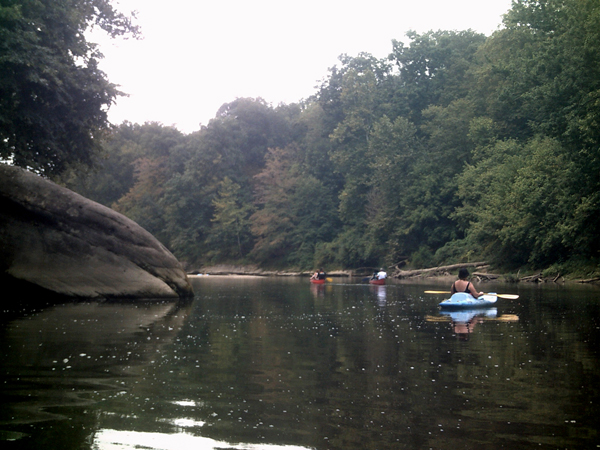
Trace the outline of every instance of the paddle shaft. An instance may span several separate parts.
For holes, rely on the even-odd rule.
[[[511,299],[518,299],[520,295],[508,294],[487,293],[483,295],[494,295],[500,298]],[[427,294],[451,294],[451,292],[449,291],[423,291]]]

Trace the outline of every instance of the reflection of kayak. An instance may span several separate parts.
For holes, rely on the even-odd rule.
[[[371,279],[373,280],[369,280],[369,284],[378,285],[385,285],[385,279]]]
[[[497,314],[497,309],[488,307],[489,308],[485,308],[473,309],[467,308],[461,309],[457,311],[443,311],[439,313],[443,316],[448,316],[453,322],[464,323],[471,321],[474,317],[479,316],[489,319],[496,318]]]
[[[471,294],[465,293],[455,293],[448,299],[441,302],[439,306],[443,308],[463,308],[470,309],[486,307],[492,305],[497,302],[497,297],[494,293],[486,294],[478,298],[474,298]]]
[[[313,284],[325,284],[326,280],[324,279],[312,279],[309,281]]]

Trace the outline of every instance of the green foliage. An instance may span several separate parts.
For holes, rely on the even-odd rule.
[[[430,267],[435,264],[434,255],[432,251],[429,247],[425,245],[421,245],[416,251],[412,253],[409,262],[410,266],[415,268]]]
[[[517,0],[505,17],[504,27],[487,38],[471,31],[409,32],[407,44],[394,40],[392,54],[383,61],[363,52],[354,58],[343,54],[311,99],[299,104],[272,106],[260,99],[238,99],[223,106],[207,126],[185,137],[160,124],[121,125],[105,146],[106,156],[90,183],[65,178],[72,185],[130,215],[159,236],[178,257],[191,263],[242,262],[302,268],[376,266],[406,260],[413,267],[486,259],[505,267],[557,265],[564,267],[597,260],[600,249],[600,152],[600,4],[595,0]],[[6,18],[19,11],[2,10]]]
[[[333,131],[331,138],[335,145],[331,153],[331,158],[335,166],[335,171],[343,175],[345,184],[340,195],[340,216],[344,222],[354,225],[359,225],[363,218],[370,175],[370,156],[368,152],[368,140],[375,118],[375,92],[377,88],[375,75],[369,68],[364,72],[350,70],[344,74],[340,97],[344,118]]]
[[[304,176],[299,172],[298,159],[298,148],[288,147],[284,149],[273,149],[269,152],[264,170],[256,176],[258,183],[256,188],[258,209],[251,218],[253,232],[257,240],[252,255],[260,261],[267,264],[277,262],[308,268],[313,267],[315,246],[318,242],[331,239],[335,232],[336,221],[333,196],[323,183],[311,176]]]
[[[0,6],[0,158],[4,160],[49,176],[60,174],[75,164],[91,164],[101,136],[108,126],[106,110],[120,93],[98,68],[98,61],[102,56],[93,44],[86,40],[84,32],[92,26],[98,26],[112,36],[131,34],[136,37],[138,31],[127,16],[117,12],[108,0],[4,0]]]
[[[167,219],[166,227],[169,238],[167,245],[183,259],[194,261],[221,260],[229,255],[239,255],[230,248],[218,250],[216,242],[222,242],[224,235],[218,229],[222,223],[215,220],[215,207],[224,178],[239,186],[236,196],[237,207],[254,204],[255,175],[263,169],[268,148],[287,144],[291,133],[291,123],[298,111],[282,109],[278,111],[272,108],[261,99],[240,98],[221,107],[215,118],[198,132],[189,136],[183,144],[174,150],[178,160],[176,166],[181,167],[168,182],[163,200]],[[243,255],[253,246],[253,239],[244,233],[240,238]]]
[[[134,173],[135,183],[128,193],[122,197],[112,207],[117,211],[126,215],[135,221],[162,241],[166,240],[163,230],[165,226],[164,211],[160,203],[160,201],[164,193],[164,187],[168,178],[168,174],[164,169],[166,158],[153,159],[149,158],[139,158],[134,163]]]
[[[226,177],[219,183],[218,195],[213,201],[214,215],[211,221],[216,225],[211,228],[211,233],[208,238],[208,243],[211,250],[207,256],[223,260],[230,260],[244,257],[248,251],[249,244],[251,240],[249,217],[253,209],[252,205],[245,203],[241,195],[240,186]]]
[[[432,105],[446,106],[455,99],[465,97],[469,91],[473,78],[470,71],[478,48],[485,40],[484,36],[470,30],[461,32],[451,31],[430,31],[421,35],[411,30],[406,36],[412,41],[408,47],[402,42],[393,39],[393,51],[388,58],[398,66],[402,85],[402,94],[409,107],[411,121],[421,124],[421,112]]]
[[[134,174],[139,159],[160,159],[172,166],[175,161],[175,154],[171,154],[183,140],[183,136],[176,128],[166,127],[156,123],[148,123],[141,125],[125,122],[121,125],[112,128],[104,143],[103,151],[96,159],[94,166],[87,170],[69,171],[60,179],[66,186],[91,199],[107,206],[115,204],[133,188],[136,181]]]
[[[598,150],[600,142],[597,127],[583,124],[597,123],[598,111],[597,105],[599,81],[598,47],[600,28],[600,5],[594,0],[570,1],[545,0],[516,2],[505,18],[506,29],[493,35],[481,49],[482,66],[475,68],[478,82],[472,94],[484,101],[479,103],[498,126],[499,136],[520,140],[523,150],[506,161],[497,169],[489,164],[494,155],[487,155],[487,173],[481,164],[479,173],[494,179],[500,170],[505,174],[504,182],[494,195],[491,204],[488,194],[476,202],[470,201],[467,209],[477,203],[478,215],[471,227],[471,232],[492,248],[498,239],[503,249],[502,259],[518,264],[528,261],[533,264],[543,264],[553,260],[568,258],[575,254],[594,255],[600,250],[599,241],[594,230],[600,225],[598,221]],[[495,224],[483,219],[481,212],[487,209],[488,216],[496,212]],[[511,205],[512,210],[501,209],[506,202]],[[494,146],[476,152],[498,149]]]
[[[370,162],[372,173],[370,181],[371,191],[367,211],[366,229],[367,247],[370,253],[377,254],[380,261],[385,259],[391,264],[406,254],[407,249],[405,244],[400,236],[406,233],[401,228],[407,224],[402,220],[407,217],[406,204],[406,193],[411,190],[415,181],[413,175],[414,166],[417,156],[422,150],[422,145],[417,136],[417,129],[407,118],[399,117],[393,122],[385,115],[374,125],[369,144],[369,154],[373,155]]]
[[[461,195],[466,205],[458,214],[472,214],[473,224],[468,232],[474,239],[490,247],[486,249],[487,253],[499,256],[501,260],[510,260],[517,264],[546,264],[567,257],[574,243],[571,231],[565,224],[572,223],[573,209],[576,199],[573,190],[572,163],[566,159],[563,148],[557,141],[549,138],[535,138],[524,146],[513,142],[498,142],[489,158],[481,160],[478,164],[467,169],[460,179]]]
[[[355,267],[376,266],[379,260],[379,255],[373,255],[369,250],[364,234],[364,230],[353,227],[346,227],[339,233],[333,241],[320,244],[316,249],[316,261],[317,265],[332,265],[338,267]]]

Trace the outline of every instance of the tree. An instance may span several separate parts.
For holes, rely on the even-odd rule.
[[[389,102],[391,97],[393,84],[389,81],[391,77],[389,63],[378,60],[369,54],[363,53],[354,59],[344,56],[340,58],[344,65],[341,78],[336,84],[339,90],[336,97],[342,116],[330,135],[333,145],[330,153],[335,171],[343,177],[344,185],[340,194],[340,218],[349,226],[363,226],[370,180],[372,173],[370,166],[371,157],[368,152],[369,137],[375,122],[390,109]]]
[[[353,225],[360,224],[364,216],[364,210],[371,172],[369,164],[368,151],[368,136],[376,119],[375,115],[376,111],[375,92],[377,88],[375,74],[369,70],[362,73],[350,69],[345,76],[341,96],[345,117],[339,124],[331,135],[333,141],[337,144],[331,155],[337,171],[345,177],[345,185],[340,197],[340,215],[345,222]]]
[[[254,177],[264,166],[268,148],[286,144],[289,139],[288,120],[293,111],[275,110],[262,99],[239,98],[222,106],[209,124],[186,138],[185,143],[175,149],[176,165],[182,168],[166,184],[163,201],[167,218],[166,231],[169,236],[168,245],[180,258],[196,262],[203,261],[209,256],[224,256],[215,246],[217,241],[223,238],[219,231],[221,224],[215,220],[215,201],[219,199],[219,192],[222,188],[221,182],[227,177],[232,183],[239,186],[236,197],[239,206],[252,204]]]
[[[162,204],[166,183],[173,175],[172,167],[169,163],[172,150],[182,142],[182,135],[177,129],[154,123],[148,123],[141,125],[125,123],[114,129],[110,140],[105,143],[110,151],[107,159],[100,161],[91,175],[93,184],[81,182],[80,178],[86,178],[85,173],[71,182],[74,188],[83,188],[80,192],[111,207],[137,222],[168,246],[168,237],[165,231],[164,208]]]
[[[276,148],[269,151],[265,168],[257,175],[256,200],[259,209],[251,216],[252,229],[257,241],[251,255],[261,262],[281,262],[307,268],[312,268],[315,256],[315,248],[318,243],[330,240],[334,235],[337,225],[333,195],[321,181],[301,171],[302,152],[295,146],[289,146],[283,149]]]
[[[457,187],[456,176],[462,172],[470,161],[473,145],[469,136],[470,123],[474,119],[472,103],[465,99],[459,99],[450,103],[447,107],[431,106],[422,112],[423,122],[421,129],[423,136],[421,151],[416,157],[412,172],[411,186],[402,197],[403,213],[399,222],[405,254],[413,252],[419,247],[421,252],[429,253],[433,256],[437,250],[449,242],[463,236],[451,216],[460,203],[456,195]],[[437,264],[444,261],[432,260],[422,262],[428,265]]]
[[[183,135],[176,128],[164,126],[158,123],[149,122],[142,125],[125,122],[118,126],[112,127],[102,144],[102,152],[95,161],[93,167],[85,170],[69,171],[58,180],[67,187],[90,199],[110,207],[129,192],[134,186],[137,181],[135,174],[137,161],[141,159],[161,160],[169,163],[162,168],[169,171],[182,171],[181,165],[173,162],[175,158],[171,155],[176,147],[184,141]]]
[[[243,201],[240,194],[240,186],[229,179],[229,177],[225,177],[220,183],[217,197],[213,199],[214,215],[212,219],[214,225],[208,238],[212,254],[218,257],[231,260],[244,257],[247,252],[246,249],[251,241],[250,224],[249,217],[253,209],[251,205]]]
[[[387,259],[389,263],[397,262],[398,258],[411,250],[411,246],[406,244],[407,237],[410,233],[407,229],[415,224],[406,224],[412,216],[412,211],[406,209],[407,204],[406,200],[416,181],[413,176],[415,159],[422,147],[417,135],[416,127],[407,119],[403,117],[399,117],[393,122],[385,115],[374,125],[369,144],[369,154],[373,155],[370,165],[373,171],[371,184],[372,188],[367,217],[367,235],[370,239],[369,248],[381,255],[379,259]]]
[[[289,253],[292,246],[291,239],[294,227],[295,218],[290,207],[290,198],[295,188],[297,177],[292,177],[290,171],[293,162],[294,152],[289,148],[282,149],[277,148],[269,150],[265,167],[256,177],[257,181],[256,192],[256,201],[258,208],[251,218],[252,226],[252,231],[256,238],[256,243],[252,253],[257,260],[264,262],[268,260],[284,260]]]
[[[100,136],[108,127],[107,109],[121,93],[98,68],[98,61],[102,56],[95,44],[87,41],[85,32],[96,25],[112,37],[121,36],[138,36],[139,31],[130,18],[116,11],[108,0],[1,0],[0,8],[0,159],[48,176],[60,174],[73,164],[91,164],[93,153],[99,149]]]
[[[485,41],[484,35],[468,30],[459,32],[453,31],[431,31],[421,34],[411,31],[406,34],[411,41],[410,46],[405,46],[401,41],[393,40],[393,51],[388,58],[397,64],[402,90],[402,94],[410,108],[411,120],[419,126],[421,119],[421,112],[431,105],[446,106],[454,100],[466,96],[473,80],[470,71],[474,62],[477,50]]]
[[[551,244],[541,238],[527,240],[530,233],[516,233],[517,226],[511,225],[501,235],[510,238],[502,242],[513,242],[518,248],[529,247],[527,259],[533,261],[547,261],[557,255],[586,256],[596,257],[600,248],[600,239],[596,231],[600,225],[600,185],[597,177],[600,172],[600,108],[600,5],[597,0],[520,0],[514,2],[504,21],[505,28],[496,33],[480,48],[479,57],[481,63],[475,72],[477,79],[471,95],[499,127],[502,138],[517,139],[528,148],[537,142],[535,154],[550,157],[548,164],[557,160],[567,161],[556,175],[554,183],[563,185],[563,196],[557,196],[547,185],[528,186],[533,189],[528,198],[535,198],[539,192],[544,192],[556,201],[569,198],[571,214],[561,211],[563,220],[559,228],[566,233],[560,238],[566,242],[557,245],[556,232],[551,227],[555,221],[544,215],[544,224],[531,228],[554,237]],[[529,174],[535,179],[544,181],[548,178],[538,172]],[[532,159],[530,169],[540,171],[538,159]],[[522,217],[530,217],[531,210],[519,209]],[[548,139],[557,141],[560,145],[548,146]],[[555,203],[545,203],[556,212]],[[519,186],[525,186],[527,182],[519,180]],[[535,203],[526,202],[532,209]]]
[[[456,210],[458,216],[471,222],[468,232],[472,246],[491,260],[501,261],[505,265],[521,266],[528,263],[537,264],[549,264],[569,257],[569,251],[579,251],[580,242],[573,232],[574,217],[578,212],[573,206],[576,200],[570,176],[572,162],[568,161],[560,143],[555,139],[536,137],[524,145],[514,140],[498,141],[481,150],[481,156],[473,166],[469,166],[459,177],[459,193],[464,205]]]

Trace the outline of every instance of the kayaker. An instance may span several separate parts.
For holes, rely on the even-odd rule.
[[[387,278],[387,274],[383,268],[380,268],[379,272],[376,274],[376,278],[379,280],[385,279]]]
[[[326,279],[326,274],[323,269],[324,268],[320,268],[319,270],[314,273],[311,277],[311,279],[322,280]]]
[[[458,273],[458,277],[459,279],[454,282],[451,287],[451,294],[462,292],[471,294],[475,299],[485,294],[482,292],[477,292],[474,286],[471,282],[467,281],[470,275],[468,270],[465,268],[461,268]]]
[[[382,267],[378,272],[375,271],[371,277],[370,280],[379,280],[387,278],[387,274]]]

